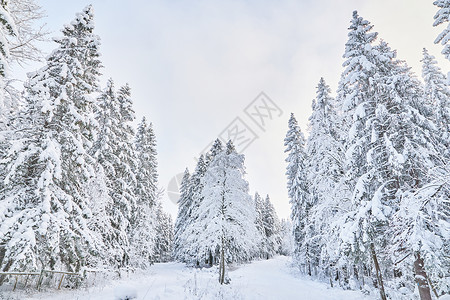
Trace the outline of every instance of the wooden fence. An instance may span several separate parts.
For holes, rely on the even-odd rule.
[[[11,276],[15,276],[14,287],[13,285],[13,290],[14,292],[16,288],[18,283],[19,276],[26,276],[24,287],[24,288],[27,286],[30,276],[39,276],[37,282],[36,288],[40,291],[42,284],[43,280],[46,273],[55,274],[61,274],[61,277],[59,281],[58,288],[59,289],[60,289],[63,281],[66,276],[74,276],[81,277],[83,276],[79,273],[61,271],[47,270],[42,270],[39,272],[0,272],[0,276],[2,277]]]

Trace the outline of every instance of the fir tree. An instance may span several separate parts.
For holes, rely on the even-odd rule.
[[[24,125],[29,127],[16,135],[17,140],[13,141],[14,147],[10,148],[7,159],[3,160],[7,171],[5,179],[6,186],[5,195],[6,203],[12,204],[3,215],[2,232],[7,232],[4,239],[6,251],[1,267],[2,271],[15,270],[33,270],[44,268],[79,271],[82,266],[95,264],[99,251],[98,243],[88,226],[87,221],[92,214],[85,188],[90,177],[94,175],[94,159],[87,153],[96,135],[96,122],[92,117],[95,105],[90,95],[98,89],[98,78],[100,65],[98,49],[99,39],[93,32],[93,14],[91,6],[87,6],[70,25],[66,25],[63,30],[63,37],[54,40],[60,45],[47,59],[47,65],[40,70],[30,74],[27,86],[27,105],[25,115],[29,113],[33,121]]]
[[[203,199],[198,209],[198,218],[195,224],[198,236],[191,237],[190,245],[196,254],[198,261],[212,263],[220,262],[220,282],[225,283],[225,263],[234,262],[245,262],[252,258],[256,249],[258,235],[255,225],[255,213],[253,202],[248,194],[248,184],[244,178],[244,157],[236,152],[233,145],[229,141],[227,148],[216,154],[208,166],[208,170],[202,179],[204,187],[202,191]]]
[[[266,257],[268,252],[267,248],[267,244],[264,226],[264,201],[261,197],[258,192],[256,192],[254,198],[255,211],[256,215],[255,220],[255,225],[258,232],[260,236],[259,240],[260,240],[258,247],[259,251],[258,256],[261,258]]]
[[[306,220],[309,209],[309,185],[307,179],[307,158],[305,150],[305,139],[293,114],[292,113],[288,123],[288,131],[285,140],[285,150],[288,154],[286,161],[288,164],[286,173],[288,181],[287,185],[292,211],[291,217],[293,225],[294,249],[294,256],[301,264],[307,268],[309,267],[309,262],[307,257],[309,254],[308,250],[304,242],[305,238],[305,234]]]
[[[336,245],[336,230],[332,226],[338,215],[342,214],[337,208],[345,209],[346,204],[343,200],[346,191],[341,183],[343,175],[344,160],[339,130],[339,118],[334,104],[334,100],[330,95],[330,89],[322,77],[317,87],[316,98],[313,102],[312,109],[312,114],[309,120],[309,135],[306,150],[308,158],[308,180],[310,184],[309,191],[311,195],[309,199],[310,212],[307,218],[308,225],[305,229],[305,242],[310,251],[310,259],[313,269],[330,274],[329,266],[336,264],[336,261],[330,261],[330,253],[337,251],[331,248]]]
[[[185,242],[182,238],[190,217],[189,212],[191,208],[192,200],[190,193],[190,175],[188,169],[186,168],[181,181],[180,188],[180,197],[178,203],[178,212],[175,224],[174,233],[174,243],[173,248],[174,252],[173,255],[176,260],[183,260],[183,248],[186,247]]]
[[[279,250],[281,242],[280,231],[281,231],[280,222],[273,206],[270,200],[269,195],[267,195],[265,200],[263,204],[264,205],[263,214],[263,223],[264,233],[263,238],[265,239],[266,249],[265,258],[268,259],[274,256]]]
[[[171,217],[162,210],[162,206],[160,201],[157,201],[155,206],[156,212],[156,230],[155,247],[154,251],[155,261],[160,262],[165,262],[170,261],[172,253],[173,237],[173,225]]]
[[[153,260],[156,240],[157,220],[158,216],[155,210],[157,179],[156,140],[151,123],[147,124],[145,117],[144,117],[138,127],[135,139],[136,159],[136,185],[135,189],[136,207],[134,214],[135,221],[131,231],[131,243],[134,254],[133,255],[134,259],[142,266],[147,266]],[[124,113],[128,112],[125,109]]]

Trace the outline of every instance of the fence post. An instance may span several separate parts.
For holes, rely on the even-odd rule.
[[[64,278],[65,274],[62,274],[58,287],[58,291],[61,287],[61,285]]]
[[[15,283],[13,289],[14,292],[15,290],[17,285],[18,279],[18,275],[16,275]]]
[[[26,288],[28,280],[30,275],[28,274],[26,278],[26,279],[25,283],[24,288]]]
[[[38,291],[40,291],[41,283],[42,283],[44,270],[42,269],[40,273],[39,279],[38,280],[37,287]]]

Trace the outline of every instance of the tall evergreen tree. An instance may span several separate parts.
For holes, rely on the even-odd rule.
[[[110,249],[114,249],[114,255],[110,256],[110,263],[117,268],[124,266],[128,264],[129,254],[129,243],[127,229],[128,231],[131,215],[130,204],[122,195],[121,175],[119,169],[123,163],[119,148],[124,147],[121,134],[121,117],[119,104],[114,86],[113,80],[109,79],[106,87],[97,100],[99,108],[96,115],[97,120],[99,124],[99,137],[95,142],[91,151],[104,171],[108,193],[112,201],[106,209],[113,230],[105,233],[106,242]]]
[[[180,197],[178,203],[178,212],[175,224],[174,233],[174,240],[173,251],[174,249],[173,257],[177,260],[183,260],[183,248],[186,247],[185,242],[183,239],[183,234],[189,221],[190,216],[189,213],[192,203],[192,198],[190,194],[190,180],[191,176],[188,169],[186,168],[181,181],[180,186]],[[200,158],[203,160],[203,157]]]
[[[208,170],[202,179],[204,187],[202,191],[203,199],[198,209],[199,213],[195,224],[198,236],[192,236],[188,242],[196,254],[198,261],[212,263],[221,262],[220,282],[224,284],[225,276],[225,262],[242,262],[250,260],[256,251],[258,234],[255,225],[255,212],[252,199],[248,194],[248,183],[243,177],[245,172],[244,167],[244,157],[236,152],[233,145],[229,141],[227,148],[216,154],[208,166]]]
[[[286,161],[288,164],[286,173],[288,181],[287,186],[292,210],[291,217],[293,225],[294,247],[294,256],[304,267],[309,268],[309,262],[308,257],[309,253],[305,243],[305,234],[306,220],[309,209],[309,184],[307,178],[307,156],[305,150],[305,139],[293,114],[291,114],[288,124],[288,131],[284,140],[285,150],[288,154]]]
[[[346,191],[341,183],[343,175],[344,160],[339,128],[339,118],[334,104],[334,100],[330,95],[330,89],[322,77],[317,87],[316,98],[313,102],[312,109],[312,114],[309,120],[309,135],[306,148],[308,159],[308,180],[310,184],[309,190],[311,197],[309,197],[310,212],[306,219],[308,224],[305,230],[305,240],[311,253],[310,258],[312,266],[315,270],[329,274],[328,266],[334,265],[337,261],[330,261],[331,252],[336,252],[331,248],[337,244],[333,241],[336,236],[335,228],[331,228],[339,212],[337,208],[345,209],[346,203],[342,200],[345,196]]]
[[[47,59],[47,65],[35,73],[30,73],[27,85],[27,112],[31,114],[33,121],[26,124],[29,128],[18,135],[4,162],[7,171],[5,182],[5,196],[6,202],[14,205],[8,207],[1,225],[2,232],[6,232],[4,239],[6,252],[0,268],[4,271],[13,270],[34,270],[42,268],[61,269],[78,272],[82,266],[96,264],[93,260],[98,259],[98,244],[87,224],[87,220],[91,214],[85,188],[90,176],[94,175],[94,159],[87,153],[96,135],[96,121],[92,118],[95,105],[90,94],[98,90],[98,78],[100,65],[98,49],[100,40],[93,32],[93,17],[92,6],[87,6],[70,25],[66,25],[62,31],[63,37],[54,40],[60,45]]]
[[[157,161],[156,138],[153,129],[152,123],[148,123],[144,116],[142,120],[139,124],[136,133],[135,144],[137,159],[137,164],[136,179],[137,185],[136,192],[137,202],[144,203],[149,206],[153,206],[156,199],[158,174],[157,173]]]
[[[419,106],[421,92],[419,84],[410,73],[408,68],[403,62],[396,60],[396,54],[383,42],[376,46],[372,46],[368,31],[361,30],[372,27],[355,13],[350,30],[346,55],[346,82],[351,92],[350,111],[353,115],[353,123],[348,138],[349,144],[347,152],[347,175],[350,182],[355,182],[352,199],[353,207],[343,228],[344,248],[357,266],[359,261],[367,261],[370,256],[374,266],[381,297],[385,299],[382,276],[388,272],[382,268],[388,265],[391,258],[379,255],[380,250],[388,246],[389,240],[385,234],[391,214],[399,209],[397,194],[403,189],[417,188],[423,184],[426,177],[426,170],[434,165],[437,160],[438,153],[431,139],[432,133],[426,130],[433,125],[427,124],[426,119],[421,113],[424,109]]]
[[[198,251],[190,245],[201,242],[199,233],[200,235],[201,228],[197,226],[200,219],[200,212],[199,208],[203,201],[204,197],[203,193],[204,185],[203,177],[206,175],[209,165],[219,153],[223,151],[223,144],[218,138],[213,144],[210,150],[205,157],[202,154],[200,157],[195,170],[191,177],[189,193],[191,200],[190,208],[188,213],[189,219],[182,234],[181,238],[188,246],[182,251],[184,254],[184,261],[193,264],[199,265],[204,263],[199,260]],[[207,263],[211,265],[213,264],[213,256],[211,253]]]
[[[152,123],[148,124],[144,116],[138,127],[135,138],[136,160],[136,185],[135,189],[136,207],[134,214],[135,221],[131,231],[131,243],[134,254],[133,256],[137,264],[143,266],[147,266],[153,260],[156,240],[156,235],[158,216],[159,212],[155,209],[157,182],[156,138],[152,127]],[[128,111],[124,110],[125,114]]]

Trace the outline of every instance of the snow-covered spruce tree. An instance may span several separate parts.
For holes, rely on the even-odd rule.
[[[122,187],[120,184],[121,178],[118,169],[123,162],[119,154],[118,147],[120,143],[121,118],[119,104],[114,86],[113,80],[109,79],[104,90],[97,99],[98,107],[96,116],[99,126],[99,131],[98,138],[92,147],[91,151],[99,164],[104,171],[108,194],[111,199],[110,205],[106,207],[106,212],[108,216],[108,222],[111,224],[112,230],[104,232],[104,240],[110,252],[108,257],[110,266],[117,268],[124,266],[128,263],[129,255],[129,243],[127,231],[129,226],[129,221],[131,213],[129,204],[126,198],[122,197]]]
[[[258,246],[258,253],[257,255],[259,258],[263,258],[268,256],[267,243],[267,239],[265,238],[264,221],[264,201],[261,197],[258,192],[256,192],[253,199],[255,207],[255,225],[258,232],[260,236]]]
[[[98,89],[98,78],[100,65],[98,49],[99,39],[94,33],[92,6],[87,6],[70,25],[66,25],[62,31],[63,37],[54,40],[60,45],[47,59],[47,65],[35,73],[30,74],[26,87],[27,93],[26,113],[31,115],[31,120],[13,142],[7,157],[1,161],[6,169],[5,186],[5,197],[6,209],[2,213],[1,231],[6,234],[2,238],[5,245],[5,254],[0,267],[3,271],[14,270],[21,271],[45,268],[78,271],[85,265],[96,265],[96,260],[102,260],[98,253],[102,242],[95,239],[87,223],[92,214],[85,188],[90,177],[94,175],[94,160],[88,153],[96,134],[96,121],[92,118],[95,105],[90,94]]]
[[[448,26],[437,36],[434,42],[436,44],[441,43],[444,47],[442,54],[450,61],[450,42],[449,44],[450,36],[450,24],[449,20],[450,16],[450,0],[437,0],[432,3],[439,8],[434,17],[435,21],[434,20],[433,26],[437,26],[443,24]]]
[[[186,217],[181,225],[181,222],[179,225],[184,227],[182,231],[177,231],[175,238],[180,241],[176,244],[180,246],[177,251],[176,259],[182,262],[185,262],[191,265],[198,265],[201,263],[196,259],[196,254],[190,246],[190,242],[186,242],[197,236],[196,230],[199,229],[194,225],[198,220],[198,208],[203,199],[202,193],[203,187],[202,179],[206,172],[206,167],[203,154],[201,155],[198,161],[195,169],[189,181],[188,188],[186,192]]]
[[[181,181],[180,186],[180,197],[178,201],[178,211],[174,229],[174,233],[173,254],[174,259],[182,261],[183,253],[182,249],[186,246],[184,241],[182,240],[183,234],[189,221],[190,216],[189,215],[192,197],[189,193],[190,191],[190,179],[191,177],[188,169],[186,168]],[[203,160],[203,156],[201,159]]]
[[[173,249],[172,248],[174,236],[173,235],[173,224],[171,216],[163,211],[162,206],[160,201],[156,201],[155,205],[156,221],[155,219],[156,227],[156,234],[154,248],[154,260],[157,262],[167,262],[171,260],[172,256]]]
[[[158,175],[157,172],[157,161],[156,138],[154,132],[152,123],[147,123],[146,119],[145,116],[139,124],[136,133],[135,143],[137,159],[137,166],[136,179],[137,181],[136,196],[139,202],[145,202],[149,207],[153,206],[156,200]]]
[[[282,219],[281,222],[281,232],[280,230],[281,239],[280,254],[286,256],[290,256],[292,253],[293,245],[292,226],[292,222],[288,219]]]
[[[206,158],[202,155],[200,157],[195,170],[191,177],[189,194],[191,198],[190,208],[188,213],[189,217],[185,225],[185,229],[181,237],[185,242],[186,247],[181,251],[184,257],[183,261],[193,265],[203,265],[205,262],[198,260],[198,254],[196,248],[190,247],[194,244],[201,243],[199,239],[199,231],[201,228],[197,226],[197,222],[200,220],[199,213],[200,213],[199,208],[204,198],[203,193],[204,183],[202,179],[207,172],[208,166],[217,154],[223,151],[223,144],[218,138],[213,144],[209,152],[206,154]],[[214,265],[213,256],[211,255],[205,264]]]
[[[156,139],[153,130],[152,123],[148,124],[144,116],[138,127],[135,138],[136,160],[136,188],[135,192],[136,200],[136,209],[134,213],[135,223],[131,232],[131,242],[134,264],[143,267],[148,266],[152,260],[154,255],[153,250],[154,250],[157,219],[155,207],[157,188],[157,162]]]
[[[310,274],[310,264],[308,247],[305,243],[305,231],[307,216],[310,208],[309,203],[309,183],[307,177],[307,157],[305,149],[305,139],[293,114],[291,114],[288,124],[288,131],[284,140],[285,150],[288,154],[286,161],[288,163],[286,175],[288,180],[287,185],[292,211],[291,216],[293,229],[294,245],[293,254],[300,267]]]
[[[312,114],[309,119],[309,135],[306,148],[308,159],[308,176],[310,197],[309,198],[310,212],[307,218],[307,226],[305,230],[305,241],[310,251],[311,267],[315,274],[324,273],[329,277],[330,273],[329,267],[336,264],[336,261],[330,261],[330,250],[337,242],[332,240],[336,237],[335,228],[331,228],[338,213],[338,206],[344,209],[343,190],[339,184],[342,177],[344,160],[342,148],[339,138],[339,119],[334,104],[334,99],[329,95],[330,89],[322,77],[317,87],[316,98],[313,102],[312,109]]]
[[[269,194],[264,201],[263,206],[263,222],[264,234],[263,238],[265,239],[266,248],[266,252],[264,256],[265,259],[269,259],[279,252],[281,241],[280,233],[281,229],[280,221],[279,220],[274,207],[270,200]]]
[[[423,51],[422,68],[422,77],[425,83],[424,92],[425,101],[428,102],[433,109],[433,120],[437,127],[440,141],[444,147],[444,155],[449,158],[450,152],[450,89],[446,82],[445,76],[441,71],[434,56],[432,56],[424,47]]]
[[[348,138],[346,171],[349,182],[353,184],[352,207],[342,228],[343,251],[355,266],[363,267],[372,260],[376,278],[376,283],[380,291],[381,298],[385,299],[383,276],[393,277],[392,258],[382,251],[389,245],[389,238],[385,233],[388,228],[389,220],[393,213],[399,209],[398,193],[404,190],[420,187],[424,182],[427,170],[435,165],[439,153],[433,143],[432,132],[426,130],[433,127],[417,108],[420,97],[420,85],[403,62],[396,60],[396,54],[383,42],[376,46],[371,45],[376,35],[368,32],[373,27],[354,12],[349,39],[346,45],[345,82],[351,94],[346,97],[346,110],[353,115],[353,121]],[[353,276],[364,275],[360,271]]]
[[[377,186],[372,182],[373,175],[369,170],[366,155],[369,150],[370,139],[366,126],[368,115],[366,106],[374,100],[371,81],[379,70],[375,58],[377,54],[373,49],[372,45],[378,34],[371,31],[373,27],[369,22],[358,16],[355,10],[350,26],[344,56],[345,61],[343,65],[345,68],[343,82],[350,94],[346,95],[343,105],[344,110],[353,116],[353,123],[348,134],[346,160],[346,175],[350,184],[354,189],[352,200],[353,206],[342,229],[341,237],[343,241],[342,250],[349,259],[349,269],[354,269],[354,265],[361,270],[372,260],[375,267],[375,272],[380,293],[381,299],[386,299],[382,277],[382,271],[379,265],[377,253],[375,246],[377,235],[374,231],[384,224],[380,221],[385,221],[385,217],[381,212],[380,203],[376,203],[376,212],[365,208],[370,205]],[[357,271],[349,277],[358,276]]]
[[[221,266],[220,282],[224,284],[225,272],[225,263],[244,262],[250,260],[256,252],[259,235],[254,224],[255,218],[255,211],[252,199],[248,192],[248,184],[244,177],[244,156],[237,153],[230,140],[225,149],[215,155],[209,165],[206,173],[202,179],[204,187],[202,193],[203,199],[198,209],[198,218],[194,225],[197,229],[198,237],[192,237],[196,239],[188,242],[197,255],[197,260],[202,263],[211,261],[215,264],[220,262]]]

